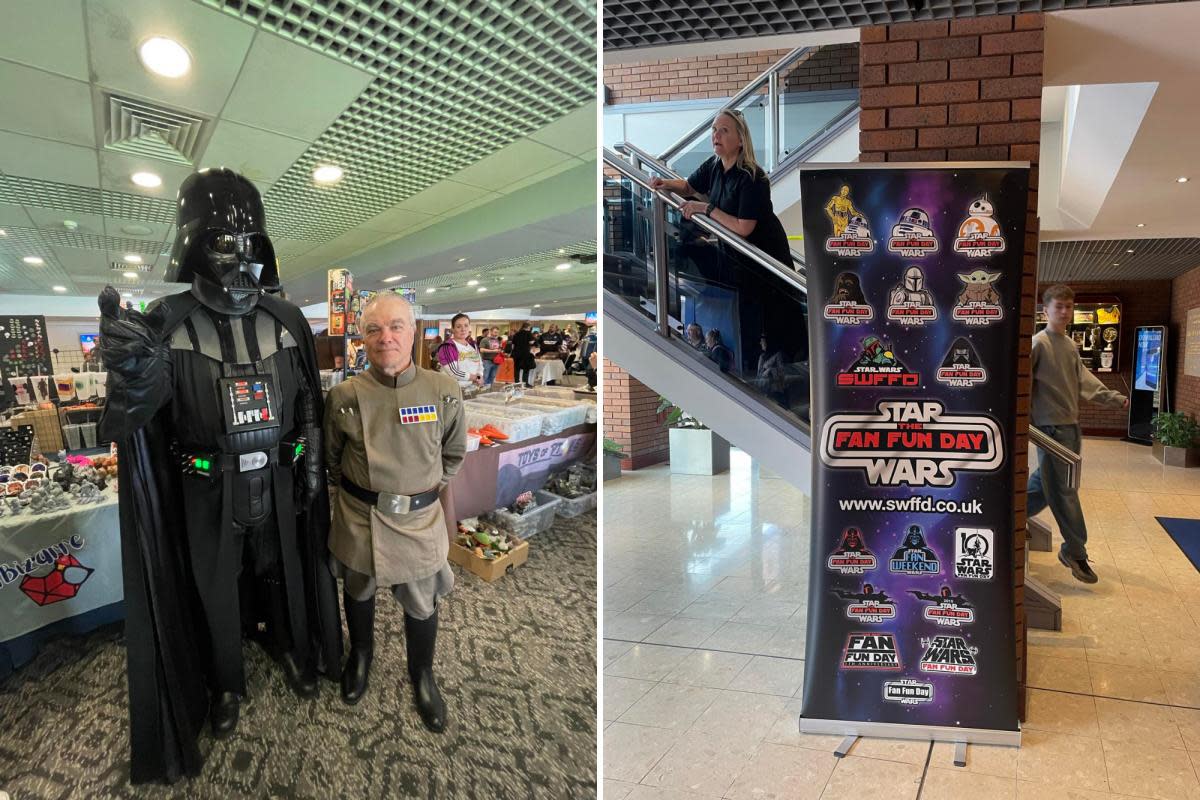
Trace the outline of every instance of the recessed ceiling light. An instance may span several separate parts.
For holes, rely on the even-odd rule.
[[[180,78],[190,70],[191,58],[186,49],[176,41],[165,37],[152,37],[141,44],[138,51],[140,59],[145,67],[152,72],[158,75],[169,78]]]
[[[1112,266],[1117,267],[1121,265],[1117,262],[1113,262],[1112,265]]]
[[[436,292],[436,288],[434,287],[430,287],[425,290],[426,294],[431,294]]]
[[[314,181],[319,183],[330,184],[340,181],[344,175],[344,171],[339,167],[335,165],[322,165],[315,168],[312,174]]]
[[[56,285],[52,287],[52,291],[59,292],[66,292],[67,288],[63,286]]]
[[[532,307],[536,308],[540,308],[541,306],[541,304],[536,304]]]
[[[474,286],[478,285],[479,281],[474,279],[467,281],[467,286]]]
[[[124,278],[131,279],[136,279],[139,275],[135,272],[122,272]]]
[[[79,225],[77,221],[67,219],[62,222],[64,228],[70,231],[74,231],[78,229]]]
[[[1145,227],[1145,223],[1138,223],[1137,222],[1136,227],[1140,228],[1144,228]]]
[[[123,297],[130,298],[133,296],[131,292],[123,292],[122,295]]]
[[[0,236],[7,236],[7,232],[3,229],[0,229]]]
[[[152,233],[152,229],[148,226],[133,224],[127,224],[120,227],[121,231],[126,234],[136,236],[144,236]]]
[[[558,251],[559,254],[563,254],[566,252],[565,249],[566,248],[559,248]]]
[[[131,179],[135,184],[144,188],[156,188],[162,185],[162,180],[160,176],[154,173],[148,172],[137,172],[132,175]]]
[[[1127,249],[1127,254],[1134,254],[1135,251],[1131,249]]]
[[[393,276],[383,279],[383,283],[391,283],[402,279],[408,276],[400,274],[402,275],[397,275]]]
[[[44,260],[42,258],[34,256],[27,256],[22,259],[23,262],[27,264],[36,266],[40,266],[44,264]]]
[[[466,261],[466,257],[461,257],[457,259],[457,263],[462,263]]]
[[[479,287],[476,292],[484,292],[488,291],[487,287]]]
[[[1178,183],[1184,183],[1188,182],[1189,178],[1185,176],[1182,176],[1176,179],[1177,184]]]
[[[125,262],[133,264],[141,264],[143,260],[141,256],[137,254],[127,254],[122,258]]]

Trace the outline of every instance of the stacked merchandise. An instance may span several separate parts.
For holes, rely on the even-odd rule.
[[[544,488],[547,492],[562,499],[556,511],[559,517],[572,518],[595,508],[597,504],[596,475],[595,467],[587,464],[577,463],[553,476]]]
[[[71,457],[56,465],[50,465],[41,454],[35,456],[32,463],[0,467],[0,482],[6,499],[0,506],[0,516],[34,515],[68,509],[74,506],[88,505],[115,499],[117,468],[117,456],[95,458]]]
[[[457,535],[447,555],[451,562],[459,565],[489,582],[496,580],[523,563],[528,559],[528,543],[486,521],[470,518],[459,523]]]

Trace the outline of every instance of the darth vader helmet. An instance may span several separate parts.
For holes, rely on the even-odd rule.
[[[192,292],[204,304],[222,313],[239,314],[252,309],[260,292],[279,291],[279,274],[273,245],[266,231],[264,210],[260,194],[248,179],[226,168],[212,168],[193,173],[180,186],[177,202],[177,232],[165,280],[192,284]]]

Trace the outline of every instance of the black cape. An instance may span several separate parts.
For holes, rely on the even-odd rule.
[[[208,708],[206,628],[187,557],[180,470],[170,455],[170,418],[165,404],[144,424],[139,424],[138,404],[148,407],[152,398],[133,392],[115,391],[110,371],[110,398],[100,424],[101,437],[119,443],[119,508],[124,586],[131,734],[131,782],[172,781],[199,773],[204,762],[197,741]],[[308,509],[299,508],[296,527],[304,579],[303,592],[311,657],[320,673],[336,679],[340,669],[342,642],[336,583],[326,565],[330,512],[324,486]],[[298,307],[269,295],[262,295],[257,307],[277,318],[299,346],[304,377],[316,397],[317,425],[323,418],[323,403],[312,333]],[[199,304],[189,291],[161,299],[162,343]],[[323,459],[320,449],[311,448],[304,457]],[[155,358],[170,359],[165,346],[158,349]]]

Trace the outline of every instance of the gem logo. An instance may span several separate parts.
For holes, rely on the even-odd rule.
[[[1002,277],[1002,273],[978,269],[968,273],[955,273],[960,281],[964,283],[964,287],[956,298],[956,304],[952,311],[952,318],[969,326],[985,326],[1003,319],[1004,313],[999,292],[992,285]]]
[[[956,675],[975,675],[977,671],[976,657],[979,648],[969,646],[962,636],[937,636],[930,639],[922,639],[921,644],[927,648],[920,661],[920,669],[924,672],[942,673]]]
[[[84,566],[73,554],[65,554],[57,557],[51,571],[45,576],[26,575],[18,586],[24,593],[39,606],[48,605],[75,597],[83,584],[95,570]]]
[[[900,284],[893,288],[889,296],[888,319],[906,326],[920,326],[939,318],[932,293],[925,287],[925,276],[920,267],[913,265],[906,270]]]
[[[934,604],[925,606],[923,614],[924,618],[939,625],[951,627],[958,627],[975,621],[974,608],[963,596],[951,594],[949,586],[943,586],[937,595],[910,589],[909,593],[921,600]]]
[[[864,338],[861,342],[862,351],[858,359],[845,371],[836,376],[836,386],[840,388],[853,388],[886,386],[891,387],[914,388],[920,385],[920,374],[909,371],[894,354],[891,345],[879,337],[872,335]]]
[[[834,291],[824,309],[823,317],[840,325],[855,325],[864,324],[874,318],[874,308],[868,304],[862,290],[859,276],[852,272],[843,272],[836,277]]]
[[[911,208],[904,211],[897,223],[892,227],[888,245],[889,252],[908,258],[919,258],[937,252],[939,246],[931,226],[928,212],[919,208]]]
[[[877,404],[878,414],[837,413],[826,418],[821,433],[820,458],[829,467],[864,470],[869,485],[953,486],[958,471],[993,472],[1004,463],[1003,441],[998,423],[986,415],[947,414],[941,402],[936,400],[916,401],[884,400]]]
[[[956,578],[983,580],[990,580],[994,574],[993,545],[993,530],[983,528],[963,528],[955,528],[955,550],[954,573]]]
[[[895,551],[889,563],[889,570],[894,573],[913,575],[927,575],[940,573],[940,562],[936,554],[926,543],[922,528],[917,525],[910,525],[904,540],[900,547]]]
[[[896,702],[906,705],[915,705],[932,702],[934,698],[934,687],[932,683],[921,682],[910,679],[902,679],[893,681],[885,681],[883,685],[883,700],[891,702]]]
[[[964,337],[957,337],[946,354],[936,374],[936,381],[949,386],[959,388],[972,388],[977,385],[986,383],[988,374],[970,340]]]
[[[854,527],[849,527],[843,531],[841,542],[827,560],[827,567],[831,570],[846,575],[860,575],[867,571],[875,569],[877,565],[876,557],[869,550],[865,544],[861,531]]]
[[[973,201],[968,210],[967,218],[960,224],[959,235],[954,244],[954,251],[970,258],[982,258],[1004,252],[1006,247],[1006,242],[1000,225],[994,218],[994,209],[986,194]]]
[[[842,669],[883,670],[898,670],[902,667],[895,643],[895,636],[888,634],[851,633],[848,637],[843,657]]]
[[[839,589],[832,589],[833,593],[842,599],[853,601],[847,606],[846,613],[849,618],[866,623],[879,623],[895,618],[896,614],[896,608],[894,603],[883,590],[876,593],[872,584],[868,583],[863,585],[861,592],[849,592]]]

